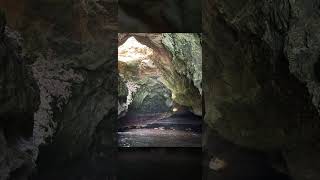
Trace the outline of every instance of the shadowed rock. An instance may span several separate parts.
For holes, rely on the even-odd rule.
[[[319,85],[315,71],[319,55],[319,28],[319,2],[315,0],[304,1],[300,0],[294,1],[281,0],[277,1],[255,1],[243,0],[239,1],[223,0],[215,0],[213,1],[205,1],[204,32],[204,82],[205,120],[211,129],[215,129],[224,137],[236,144],[261,150],[267,152],[275,149],[283,152],[284,159],[286,159],[290,175],[296,180],[315,180],[320,178],[319,169],[320,165],[318,160],[320,156],[318,148],[319,144],[317,140],[320,136],[319,105]],[[311,161],[316,163],[305,163]],[[207,144],[212,140],[208,139]]]
[[[27,64],[26,58],[22,54],[21,37],[18,33],[11,30],[7,27],[4,13],[0,9],[0,179],[2,180],[9,179],[26,180],[31,173],[35,165],[33,154],[36,148],[33,144],[32,134],[33,136],[34,113],[38,108],[40,102],[39,95],[39,90],[33,77],[31,71],[31,69]]]

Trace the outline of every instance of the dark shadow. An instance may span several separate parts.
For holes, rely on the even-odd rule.
[[[191,0],[137,0],[133,1],[125,0],[119,0],[119,32],[141,32],[145,33],[156,32],[201,32],[201,22],[202,16],[201,5],[201,1]]]

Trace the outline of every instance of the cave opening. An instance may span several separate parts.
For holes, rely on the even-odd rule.
[[[168,52],[163,45],[155,46],[154,42],[150,42],[150,35],[140,33],[137,35],[129,35],[119,43],[118,52],[118,69],[119,73],[118,82],[118,96],[119,100],[118,105],[118,147],[201,147],[202,120],[201,114],[197,113],[189,106],[180,102],[188,101],[183,99],[190,97],[177,95],[175,88],[168,83],[168,78],[176,78],[175,81],[188,81],[185,77],[181,78],[176,69],[169,65],[172,61],[172,56],[166,56],[164,52]],[[179,75],[174,76],[168,75],[168,70]],[[152,38],[159,37],[164,37],[160,34]],[[194,84],[189,82],[192,86]]]

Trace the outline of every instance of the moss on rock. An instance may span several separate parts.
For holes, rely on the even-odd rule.
[[[201,97],[202,91],[201,83],[202,81],[202,56],[201,39],[198,34],[182,33],[164,33],[163,36],[162,42],[166,49],[171,53],[172,59],[172,64],[171,71],[164,71],[162,80],[167,87],[172,91],[173,95],[173,100],[179,104],[190,107],[195,114],[201,115],[202,113]]]

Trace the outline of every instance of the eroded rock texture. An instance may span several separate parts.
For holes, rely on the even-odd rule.
[[[189,0],[119,0],[119,28],[120,32],[201,32],[201,1]]]
[[[121,115],[125,114],[128,108],[128,97],[129,93],[130,93],[126,83],[125,79],[120,76],[118,78],[118,115],[123,116]]]
[[[202,114],[201,96],[202,92],[201,84],[202,78],[202,59],[201,38],[199,34],[181,33],[170,33],[166,34],[154,33],[148,34],[140,33],[119,34],[119,45],[122,45],[129,37],[133,37],[143,44],[147,46],[153,50],[153,54],[150,58],[161,74],[161,79],[160,80],[172,93],[172,99],[178,104],[188,107],[193,112],[198,115]]]
[[[225,0],[216,0],[212,1],[205,1],[204,28],[205,51],[204,56],[204,78],[205,120],[212,130],[216,130],[224,137],[236,144],[266,151],[277,150],[282,151],[288,168],[288,174],[298,180],[315,180],[320,178],[319,129],[319,85],[318,76],[320,28],[319,24],[320,16],[319,1],[315,0],[304,1],[300,0],[292,1],[285,0],[275,1],[255,1],[243,0],[239,1]],[[210,145],[210,139],[207,139],[206,145]]]
[[[180,104],[188,107],[192,107],[192,109],[195,114],[202,115],[202,106],[201,101],[202,89],[201,85],[202,81],[202,55],[201,38],[199,34],[187,34],[173,33],[171,34],[164,34],[164,39],[163,37],[162,42],[167,50],[169,51],[172,58],[171,62],[172,64],[171,71],[164,71],[164,75],[163,80],[166,85],[174,92],[173,98],[176,102]]]
[[[25,180],[30,175],[35,165],[35,160],[33,157],[33,153],[37,147],[34,147],[33,135],[34,113],[38,108],[40,100],[39,97],[39,90],[35,80],[32,77],[31,67],[27,65],[26,57],[22,56],[21,37],[19,34],[6,27],[6,21],[4,13],[0,10],[0,95],[0,180],[11,179]]]
[[[128,113],[140,114],[144,114],[161,113],[170,112],[171,110],[172,105],[171,92],[168,88],[157,79],[148,77],[146,77],[136,82],[136,83],[139,87],[135,93],[134,93],[132,98],[133,100],[130,106],[129,105]]]
[[[9,26],[18,30],[24,38],[24,45],[23,52],[28,55],[32,68],[33,73],[40,88],[41,102],[39,109],[35,114],[34,132],[35,146],[40,146],[40,150],[34,154],[33,158],[37,158],[37,170],[34,179],[104,179],[112,177],[115,142],[113,132],[115,120],[117,116],[117,89],[113,88],[117,86],[116,50],[117,36],[116,30],[117,10],[116,1],[94,1],[90,0],[78,1],[46,1],[11,1],[1,0],[0,4],[6,12],[9,20]]]

